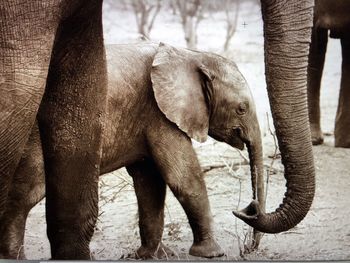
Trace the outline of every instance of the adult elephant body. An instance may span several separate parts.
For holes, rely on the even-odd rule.
[[[342,69],[340,93],[335,125],[335,146],[350,148],[350,136],[349,132],[350,126],[350,109],[349,105],[350,97],[350,10],[350,2],[345,0],[336,0],[332,1],[322,0],[315,0],[314,24],[312,32],[312,40],[310,49],[308,73],[308,94],[310,122],[313,144],[323,144],[323,136],[320,123],[320,93],[321,81],[328,39],[328,30],[332,38],[339,38],[341,42],[342,52]]]
[[[107,50],[108,66],[108,91],[107,110],[104,126],[102,146],[101,175],[125,166],[133,179],[139,206],[139,222],[141,238],[141,246],[137,252],[137,257],[148,258],[161,254],[164,248],[160,248],[163,229],[165,186],[168,185],[183,207],[187,215],[193,231],[194,241],[190,251],[192,255],[207,257],[221,256],[223,252],[214,240],[211,225],[212,219],[202,173],[191,142],[190,137],[203,142],[208,134],[219,140],[241,149],[246,144],[250,153],[253,182],[258,180],[262,181],[263,171],[261,137],[253,100],[246,82],[233,62],[214,54],[178,49],[162,44],[142,43],[138,44],[109,46]],[[17,170],[5,212],[5,220],[0,221],[2,228],[0,232],[0,251],[4,257],[16,258],[23,243],[24,230],[26,218],[29,211],[44,195],[45,172],[39,130],[36,124],[30,137],[23,157]],[[259,198],[264,198],[262,184],[258,185]],[[40,112],[38,120],[49,118],[46,112]]]
[[[52,259],[86,259],[90,257],[89,245],[97,215],[97,186],[101,148],[101,124],[100,120],[106,97],[104,53],[101,19],[102,13],[102,1],[60,0],[42,1],[38,0],[28,1],[9,0],[0,2],[0,112],[0,153],[0,217],[5,211],[5,206],[17,166],[32,129],[39,106],[51,118],[41,119],[40,134],[42,139],[46,174],[48,236],[50,240]],[[270,214],[263,213],[255,202],[241,212],[234,213],[256,229],[267,232],[280,232],[293,227],[303,219],[310,207],[314,193],[314,169],[306,97],[306,73],[308,50],[311,34],[313,7],[313,0],[303,1],[275,1],[263,0],[262,7],[264,26],[266,75],[268,92],[287,181],[288,190],[282,205],[274,212]],[[114,103],[128,103],[124,98]]]
[[[98,212],[97,208],[99,164],[101,149],[101,127],[106,98],[106,71],[102,24],[102,0],[50,0],[46,1],[38,0],[27,1],[15,0],[0,1],[0,182],[0,218],[3,216],[14,174],[33,126],[39,107],[48,114],[49,118],[43,119],[41,134],[45,159],[47,200],[47,231],[51,246],[52,258],[86,259],[90,258],[89,245]]]

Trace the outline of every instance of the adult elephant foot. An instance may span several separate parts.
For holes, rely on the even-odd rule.
[[[26,260],[26,258],[23,251],[23,248],[15,254],[8,254],[0,253],[0,261],[1,259],[22,260]]]
[[[312,144],[315,145],[319,145],[323,144],[324,140],[323,134],[320,128],[321,127],[314,127],[315,125],[310,124],[311,132]]]
[[[190,249],[189,254],[193,256],[209,258],[218,257],[220,257],[224,255],[224,251],[222,249],[215,240],[214,238],[210,238],[198,242],[194,242],[194,243]]]
[[[350,135],[348,134],[345,136],[336,136],[335,134],[335,147],[350,148]]]
[[[349,131],[350,125],[350,115],[348,112],[344,112],[347,110],[343,110],[341,106],[338,109],[335,127],[334,135],[335,141],[334,143],[335,147],[350,148],[350,135]],[[344,105],[344,103],[341,104]]]
[[[14,203],[14,197],[20,197],[16,191],[17,196],[13,190],[7,205],[6,210],[3,217],[0,221],[0,259],[6,259],[25,260],[24,249],[24,237],[25,225],[28,212],[26,208],[21,207],[21,205]],[[26,192],[22,186],[21,191]],[[27,194],[26,201],[29,199]]]
[[[315,145],[322,145],[324,142],[324,138],[322,137],[312,137],[312,144]]]
[[[7,247],[3,248],[4,247],[0,247],[0,260],[3,259],[26,260],[25,254],[24,253],[24,249],[23,245],[18,248],[10,245],[11,244],[6,244]]]

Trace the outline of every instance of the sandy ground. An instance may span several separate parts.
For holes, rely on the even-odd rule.
[[[310,211],[304,220],[296,227],[286,232],[275,235],[265,234],[258,250],[250,254],[240,255],[249,229],[246,225],[233,217],[231,211],[238,207],[242,208],[249,203],[251,197],[249,167],[240,154],[247,156],[245,151],[240,153],[224,144],[210,140],[203,144],[194,144],[204,171],[214,220],[217,240],[226,252],[226,256],[219,258],[225,260],[333,260],[350,259],[350,194],[349,163],[345,160],[349,158],[350,150],[333,147],[334,139],[333,135],[335,114],[340,80],[340,46],[337,40],[330,40],[326,61],[321,99],[322,107],[322,128],[327,134],[325,144],[314,148],[316,171],[316,195]],[[232,41],[230,51],[225,55],[235,60],[250,85],[257,104],[259,118],[262,128],[266,169],[270,168],[271,172],[268,188],[267,203],[267,211],[275,209],[281,201],[284,191],[283,167],[277,159],[272,166],[270,157],[275,149],[273,138],[269,133],[266,115],[269,110],[264,77],[262,23],[258,6],[247,3],[241,9],[236,36]],[[136,200],[131,179],[122,169],[102,177],[100,185],[100,214],[91,246],[92,255],[97,259],[110,259],[115,260],[134,251],[140,244],[138,225]],[[166,222],[163,237],[165,244],[175,252],[173,259],[200,259],[188,256],[188,250],[192,242],[192,235],[183,210],[169,190],[166,205]],[[48,259],[50,255],[49,245],[45,233],[44,200],[31,211],[26,227],[25,252],[28,259]],[[104,18],[106,43],[117,43],[134,41],[137,37],[134,25],[134,18],[130,12],[110,10],[106,0]],[[223,14],[218,13],[207,17],[199,26],[199,49],[220,52],[224,41],[224,25]],[[179,46],[184,46],[182,29],[178,18],[163,12],[156,21],[155,27],[151,34],[152,40],[165,42]]]

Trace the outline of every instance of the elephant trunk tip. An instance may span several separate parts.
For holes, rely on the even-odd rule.
[[[249,224],[247,221],[250,221],[257,220],[260,214],[261,214],[261,210],[259,204],[260,203],[256,200],[253,200],[247,207],[239,211],[232,211],[233,214],[237,217]]]
[[[256,230],[261,232],[268,233],[277,233],[288,230],[290,228],[285,227],[281,228],[281,229],[277,227],[277,228],[270,224],[272,222],[267,222],[269,221],[266,214],[261,208],[258,201],[257,200],[253,200],[247,207],[242,210],[238,211],[234,211],[232,212],[235,216],[239,218],[252,227]]]

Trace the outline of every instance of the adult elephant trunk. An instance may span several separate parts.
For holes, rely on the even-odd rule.
[[[288,230],[298,224],[306,215],[309,210],[314,196],[315,186],[315,180],[313,158],[310,130],[308,123],[308,116],[306,90],[308,55],[313,15],[313,0],[303,1],[272,1],[266,0],[261,2],[264,25],[265,53],[266,77],[269,97],[280,150],[282,155],[282,162],[285,168],[285,174],[287,190],[283,202],[275,212],[266,214],[261,210],[257,201],[253,201],[247,208],[234,214],[259,231],[270,233],[276,233]]]

